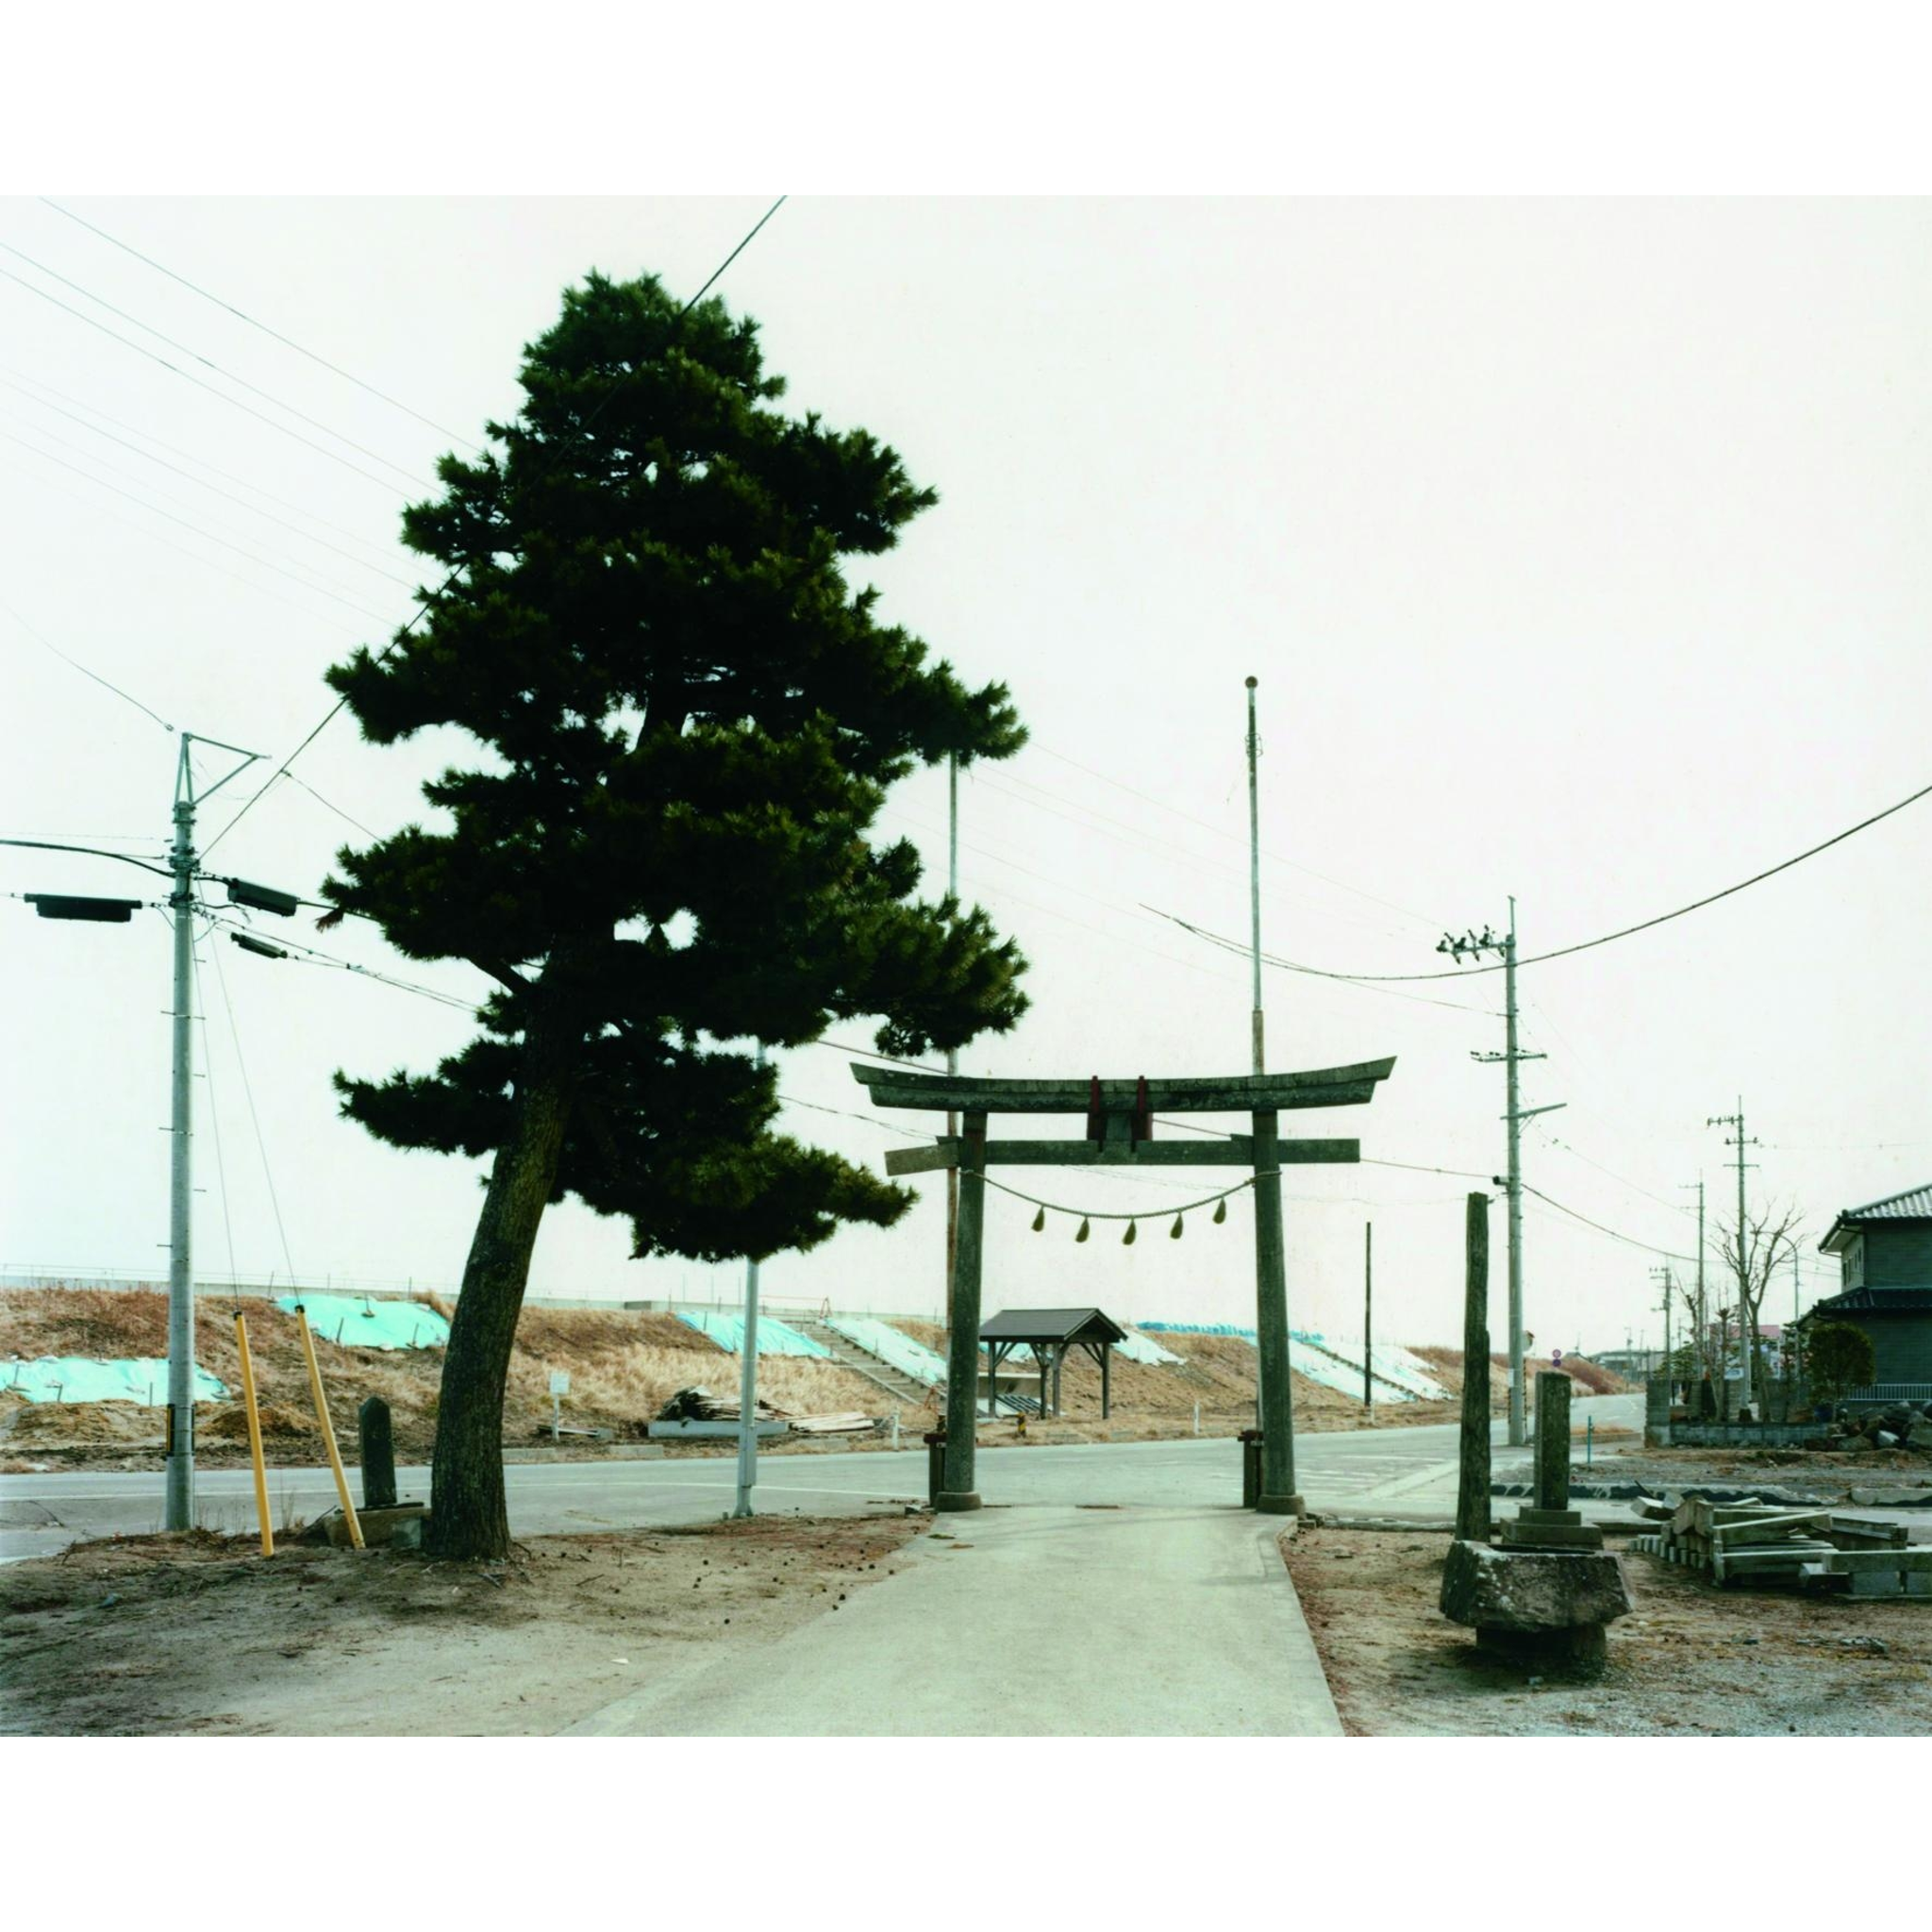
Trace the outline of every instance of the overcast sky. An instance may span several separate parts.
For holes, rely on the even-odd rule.
[[[1430,973],[1442,928],[1503,924],[1514,892],[1524,954],[1590,938],[1691,900],[1812,844],[1923,785],[1932,220],[1924,202],[790,201],[723,278],[800,408],[885,437],[941,500],[873,571],[886,609],[973,678],[1008,681],[1034,741],[961,786],[961,882],[1025,948],[1034,1008],[1015,1034],[962,1056],[974,1074],[1122,1075],[1246,1071],[1247,968],[1142,908],[1246,939],[1243,675],[1260,677],[1264,944],[1290,959],[1351,974]],[[175,740],[56,657],[16,620],[177,725],[281,758],[329,708],[323,667],[408,617],[421,569],[396,542],[397,513],[443,450],[515,407],[517,355],[584,271],[658,272],[680,296],[699,287],[764,203],[607,201],[76,201],[75,213],[395,399],[383,402],[37,201],[0,202],[0,606],[12,754],[0,770],[0,833],[157,853],[166,836]],[[1539,1342],[1605,1346],[1657,1323],[1650,1268],[1694,1248],[1694,1180],[1729,1212],[1728,1150],[1706,1118],[1745,1103],[1754,1195],[1793,1202],[1815,1242],[1838,1209],[1932,1178],[1924,881],[1932,866],[1932,799],[1781,877],[1676,924],[1523,974],[1525,1105],[1566,1102],[1525,1135],[1525,1179],[1621,1241],[1531,1198],[1524,1215],[1528,1324]],[[265,960],[206,943],[197,1274],[264,1275],[454,1282],[479,1203],[475,1165],[381,1147],[336,1116],[329,1072],[426,1068],[469,1035],[463,1013],[329,968]],[[1357,1134],[1378,1164],[1290,1174],[1291,1310],[1298,1326],[1358,1330],[1363,1223],[1375,1224],[1377,1330],[1421,1342],[1459,1339],[1462,1193],[1504,1166],[1502,1039],[1500,975],[1384,990],[1270,971],[1265,987],[1271,1067],[1398,1057],[1373,1108],[1291,1120],[1292,1132]],[[4,900],[8,1108],[0,1266],[166,1271],[169,943],[158,913],[124,927],[45,923]],[[990,1195],[986,1303],[1094,1302],[1129,1318],[1253,1321],[1252,1216],[1162,1238],[1193,1178],[1033,1172],[1002,1177],[1072,1208],[1149,1211],[1134,1247]],[[370,749],[343,717],[219,846],[216,867],[312,893],[341,839],[399,826],[458,741]],[[765,1268],[769,1298],[932,1312],[941,1300],[942,1190],[904,1221]],[[569,1204],[546,1217],[532,1291],[558,1295],[737,1297],[741,1269],[628,1260],[625,1229]],[[908,1141],[869,1119],[844,1054],[824,1046],[784,1056],[789,1128],[864,1160]],[[105,860],[0,853],[0,889],[160,893],[163,883]],[[303,941],[459,995],[482,985],[467,966],[412,967],[355,924]],[[943,884],[945,786],[928,774],[895,793],[886,824],[915,838]],[[204,845],[269,768],[262,764],[208,807]],[[1492,1337],[1503,1343],[1503,1206],[1493,1209]]]

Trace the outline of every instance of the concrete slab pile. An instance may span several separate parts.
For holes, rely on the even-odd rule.
[[[1752,1502],[1722,1504],[1693,1497],[1682,1503],[1659,1531],[1635,1539],[1638,1552],[1708,1574],[1721,1585],[1774,1581],[1844,1590],[1856,1597],[1932,1596],[1932,1546],[1907,1546],[1905,1525]]]

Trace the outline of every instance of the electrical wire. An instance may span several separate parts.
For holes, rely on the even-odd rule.
[[[218,1190],[232,1286],[239,1280],[221,1133],[211,1054],[207,1046],[207,1005],[201,975],[200,941],[212,931],[211,921],[202,934],[196,935],[190,950],[193,974],[194,999],[202,1020],[204,1043],[204,1075],[208,1088],[208,1113],[213,1144]]]
[[[142,506],[150,512],[218,544],[320,596],[324,596],[377,624],[389,622],[385,614],[372,609],[267,558],[261,556],[212,529],[162,508],[151,497],[117,485],[8,430],[0,429],[0,437],[111,492]]]
[[[350,973],[425,998],[474,1016],[481,1003],[413,982],[325,953],[287,937],[279,936],[268,942],[288,953],[295,963],[318,965]],[[258,939],[249,926],[240,921],[217,918],[217,923],[233,931]]]
[[[1032,746],[1051,758],[1219,837],[1240,841],[1243,836],[1202,819],[1034,740]],[[1260,856],[1269,862],[1289,868],[1408,919],[1421,925],[1441,930],[1445,924],[1411,910],[1294,860],[1264,849]]]
[[[250,1118],[252,1124],[282,1252],[291,1284],[298,1278],[294,1270],[265,1141],[253,1097],[233,1006],[227,991],[220,954],[217,947],[212,955],[217,979],[228,1023]]]
[[[268,336],[442,435],[476,453],[478,446],[348,371],[265,324],[52,199],[42,196],[44,205]]]
[[[264,389],[233,373],[194,349],[172,338],[132,313],[115,306],[78,282],[46,266],[11,243],[0,242],[0,248],[99,307],[236,385],[391,470],[407,482],[424,488],[432,487],[429,480],[382,456],[380,452],[360,443],[319,419],[309,415]]]
[[[0,267],[0,276],[18,285],[224,402],[392,493],[397,487],[393,481],[378,475],[187,371],[30,282],[8,270]]]
[[[205,854],[221,841],[346,706],[347,697],[340,697],[317,724],[296,746],[259,790],[247,797],[205,848]],[[674,326],[689,313],[757,236],[789,197],[780,195],[694,294],[682,306],[674,321]],[[388,646],[378,655],[377,663],[387,658],[427,615],[435,600],[444,594],[459,574],[453,569]],[[584,422],[586,431],[593,424],[612,391],[607,389]]]
[[[141,429],[87,402],[8,365],[0,365],[0,382],[30,402],[144,457],[151,453],[103,428],[89,417],[95,417],[177,457],[305,518],[309,523],[345,538],[378,556],[394,560],[394,546],[375,543],[352,529],[311,513],[304,505],[278,495],[247,477],[215,464],[144,429]]]
[[[1596,938],[1517,959],[1519,969],[1609,944],[1697,911],[1795,867],[1932,794],[1932,783],[1797,854],[1740,881],[1683,906]],[[1368,974],[1338,973],[1262,954],[1263,962],[1275,968],[1311,976],[1370,984],[1445,980],[1505,971],[1505,962],[1471,966],[1462,970],[1406,974]],[[1158,908],[1148,908],[1205,941],[1245,955],[1250,949]]]
[[[83,421],[71,411],[56,409],[43,402],[40,406],[61,415],[139,457],[305,540],[360,568],[413,591],[414,581],[311,533],[305,525],[260,508],[235,492],[211,484],[184,468],[141,448],[136,444]],[[36,423],[28,426],[37,434],[125,477],[131,474]],[[19,390],[31,402],[40,403],[40,399]],[[168,496],[165,500],[180,503],[179,497]]]
[[[9,604],[0,600],[0,608],[26,633],[62,661],[139,710],[172,735],[177,728],[142,702],[54,644]]]

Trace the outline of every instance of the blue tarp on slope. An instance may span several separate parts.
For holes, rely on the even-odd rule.
[[[1361,1365],[1358,1356],[1352,1362],[1345,1357],[1348,1344],[1296,1331],[1290,1336],[1291,1369],[1311,1380],[1345,1394],[1361,1395]],[[1257,1339],[1255,1328],[1224,1324],[1186,1324],[1148,1322],[1138,1324],[1151,1333],[1199,1334],[1236,1337],[1253,1344]],[[1384,1383],[1377,1399],[1393,1400],[1416,1399],[1422,1391],[1413,1386],[1415,1375],[1391,1374],[1388,1381],[1401,1383],[1395,1390]],[[1381,1351],[1377,1349],[1376,1372],[1382,1373]]]
[[[758,1326],[758,1354],[761,1357],[807,1357],[830,1359],[830,1353],[823,1344],[794,1330],[781,1321],[761,1315]],[[679,1311],[679,1320],[707,1336],[728,1353],[742,1354],[744,1323],[741,1315],[714,1310]]]
[[[1184,1358],[1166,1349],[1133,1326],[1127,1326],[1126,1339],[1115,1346],[1115,1353],[1130,1360],[1150,1365],[1178,1365]]]
[[[881,1321],[873,1318],[837,1315],[829,1317],[826,1324],[862,1349],[926,1387],[938,1387],[945,1382],[948,1369],[944,1358],[924,1344]]]
[[[299,1297],[314,1335],[345,1346],[388,1350],[446,1346],[449,1333],[449,1322],[432,1307],[409,1300],[388,1300],[322,1293]],[[278,1297],[276,1307],[292,1313],[298,1304],[295,1296]]]
[[[165,1404],[169,1365],[164,1358],[121,1358],[43,1357],[0,1365],[0,1387],[14,1389],[34,1403],[126,1401]],[[193,1372],[193,1398],[196,1402],[225,1400],[229,1391],[218,1378],[197,1365]]]

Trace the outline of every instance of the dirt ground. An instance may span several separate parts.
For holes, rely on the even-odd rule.
[[[549,1735],[667,1674],[775,1639],[892,1572],[894,1557],[923,1521],[901,1515],[821,1520],[774,1517],[690,1528],[529,1539],[506,1563],[443,1563],[410,1554],[285,1544],[264,1561],[254,1541],[194,1533],[78,1543],[61,1556],[0,1567],[0,1733],[126,1735]]]
[[[1477,1653],[1474,1633],[1446,1620],[1437,1606],[1448,1538],[1441,1534],[1306,1529],[1283,1540],[1283,1550],[1347,1731],[1356,1736],[1767,1736],[1932,1735],[1932,1603],[1721,1589],[1692,1574],[1630,1551],[1622,1557],[1636,1608],[1608,1628],[1608,1661],[1598,1682],[1569,1681]]]
[[[1575,1465],[1572,1474],[1576,1481],[1637,1482],[1656,1491],[1704,1483],[1746,1487],[1758,1484],[1841,1499],[1853,1489],[1916,1494],[1932,1493],[1932,1457],[1917,1451],[1818,1452],[1799,1448],[1729,1449],[1646,1447],[1639,1441],[1635,1446],[1609,1454],[1599,1453],[1591,1468]]]

